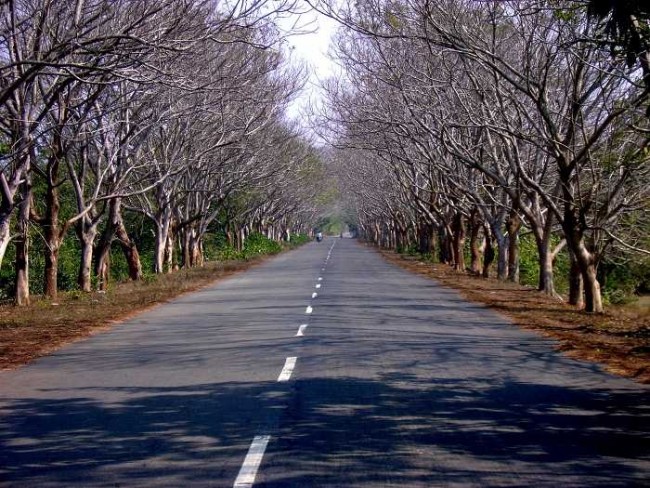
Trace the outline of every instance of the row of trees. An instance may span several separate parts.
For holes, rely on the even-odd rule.
[[[273,20],[296,9],[292,1],[247,0],[234,2],[215,0],[14,0],[0,3],[0,266],[11,242],[14,247],[15,302],[29,303],[30,283],[29,268],[30,244],[35,238],[43,241],[45,267],[43,288],[46,296],[56,298],[59,252],[65,239],[77,239],[79,264],[78,287],[85,291],[105,287],[109,277],[110,249],[116,243],[123,249],[132,279],[139,279],[143,272],[138,251],[124,214],[139,214],[148,219],[155,235],[154,270],[157,274],[175,267],[201,265],[205,234],[217,224],[236,247],[255,229],[277,240],[308,229],[317,212],[308,196],[319,181],[320,163],[314,149],[284,117],[285,109],[300,88],[301,69],[289,65],[283,53],[282,38]],[[172,262],[180,254],[180,263]]]
[[[378,244],[399,248],[417,242],[422,252],[430,252],[438,239],[441,259],[460,269],[488,275],[491,263],[496,259],[498,278],[518,281],[518,238],[523,231],[533,234],[538,252],[539,290],[555,296],[553,261],[563,247],[571,258],[570,301],[592,312],[602,312],[603,306],[597,270],[606,256],[631,256],[649,249],[649,120],[646,112],[650,90],[648,21],[628,13],[623,24],[606,9],[597,10],[606,20],[590,14],[585,2],[531,1],[479,2],[464,0],[369,0],[342,7],[321,1],[317,8],[348,26],[338,34],[336,54],[344,72],[339,79],[327,83],[329,136],[339,148],[334,158],[351,206],[356,209],[361,231]],[[621,32],[624,24],[628,41],[622,47],[612,35]],[[466,245],[471,261],[468,267],[465,262]]]

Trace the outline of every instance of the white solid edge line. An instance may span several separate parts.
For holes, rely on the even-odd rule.
[[[318,295],[315,291],[313,294],[312,292],[312,299],[316,298]]]
[[[305,313],[307,314],[311,314],[313,312],[313,308],[311,306],[307,306]]]
[[[309,324],[301,324],[296,334],[296,337],[300,337],[304,335],[304,332],[308,325]]]
[[[270,435],[264,435],[262,436],[255,436],[250,446],[238,475],[234,483],[233,488],[250,488],[253,486],[257,472],[261,463],[263,456],[270,439]]]
[[[286,357],[285,364],[277,380],[279,382],[285,382],[289,380],[294,370],[297,359],[297,357]]]

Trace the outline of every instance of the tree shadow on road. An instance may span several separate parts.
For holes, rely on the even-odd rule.
[[[277,443],[271,447],[262,487],[309,486],[564,486],[640,486],[647,481],[650,449],[647,396],[633,392],[606,392],[518,382],[489,383],[458,379],[431,381],[395,374],[378,381],[338,380],[317,379],[297,382],[291,406],[285,413]]]
[[[97,388],[114,396],[104,401],[92,400],[93,392],[84,397],[61,399],[24,399],[5,405],[1,421],[0,448],[0,470],[3,480],[14,486],[231,486],[253,435],[268,434],[273,436],[256,487],[356,486],[640,486],[647,478],[649,449],[647,396],[641,391],[601,391],[526,383],[453,379],[433,381],[392,372],[379,379],[319,378],[298,380],[289,387],[285,385],[209,384],[189,387]]]

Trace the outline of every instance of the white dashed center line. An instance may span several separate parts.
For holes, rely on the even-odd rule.
[[[321,284],[316,284],[315,287],[317,289],[321,288]]]
[[[285,382],[289,380],[294,370],[297,359],[297,357],[287,357],[285,363],[285,364],[277,380],[279,382]]]
[[[307,306],[305,313],[307,314],[311,314],[313,312],[313,308],[311,306]]]
[[[323,279],[324,278],[320,277],[319,276],[318,281],[322,281]]]
[[[261,463],[266,448],[270,439],[270,435],[266,435],[262,436],[255,436],[250,446],[247,454],[236,479],[232,488],[250,488],[253,486],[257,472]]]
[[[315,292],[313,293],[312,294],[312,299],[316,298],[318,294]]]
[[[305,330],[308,326],[308,324],[303,324],[301,325],[300,325],[298,330],[296,334],[297,337],[300,337],[304,335],[304,332]]]

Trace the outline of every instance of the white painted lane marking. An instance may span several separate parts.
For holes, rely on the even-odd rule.
[[[287,357],[283,368],[277,380],[279,382],[285,382],[289,380],[294,370],[297,359],[297,357]]]
[[[323,279],[324,278],[320,277],[319,276],[318,281],[322,281]]]
[[[315,287],[316,289],[320,289],[321,288],[321,284],[316,284]]]
[[[313,308],[311,306],[307,306],[305,313],[307,314],[311,314],[313,312]]]
[[[252,488],[258,470],[270,438],[269,434],[263,436],[255,436],[250,446],[247,454],[242,465],[238,475],[234,483],[233,488]]]
[[[312,292],[312,299],[316,298],[318,295],[315,291],[313,294]]]
[[[308,326],[308,324],[301,324],[296,334],[296,337],[300,337],[304,335],[304,332],[305,330]]]

